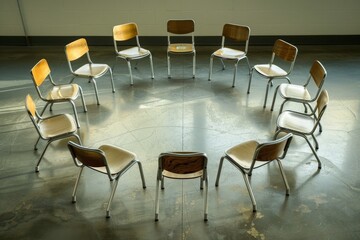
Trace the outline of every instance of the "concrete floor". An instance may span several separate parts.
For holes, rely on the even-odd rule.
[[[71,195],[78,170],[74,165],[64,141],[55,142],[49,147],[41,164],[39,173],[34,172],[36,162],[45,144],[41,143],[37,152],[32,149],[38,136],[24,109],[24,97],[29,93],[34,97],[40,110],[44,105],[37,97],[29,72],[33,65],[42,58],[48,59],[55,82],[66,83],[71,79],[62,46],[56,47],[0,47],[0,149],[0,239],[226,239],[360,239],[360,177],[359,173],[360,139],[360,46],[299,46],[299,53],[291,79],[298,84],[305,82],[313,60],[320,60],[329,73],[324,86],[330,94],[330,103],[322,121],[323,134],[316,134],[320,145],[318,153],[324,167],[318,171],[316,160],[306,142],[298,136],[294,138],[283,165],[291,188],[290,196],[285,197],[285,190],[276,162],[254,171],[251,180],[259,212],[253,213],[250,199],[241,174],[230,163],[224,162],[219,188],[214,186],[219,161],[225,149],[249,139],[266,140],[271,139],[274,133],[280,103],[279,97],[273,112],[269,110],[274,88],[270,91],[267,109],[262,108],[265,91],[265,81],[254,74],[251,94],[247,94],[248,75],[245,62],[240,62],[235,88],[231,88],[233,69],[232,64],[227,64],[228,68],[222,72],[220,62],[215,62],[212,82],[208,82],[209,56],[217,47],[198,47],[196,79],[191,78],[191,56],[180,56],[172,60],[172,79],[167,79],[165,47],[148,47],[153,53],[155,72],[155,79],[151,80],[148,59],[141,60],[134,72],[134,86],[130,86],[126,63],[118,61],[114,73],[116,93],[112,93],[108,75],[98,80],[99,96],[101,105],[97,105],[92,85],[82,79],[75,80],[84,90],[88,113],[83,112],[80,99],[76,101],[81,126],[79,133],[85,146],[96,147],[105,143],[114,144],[135,152],[143,164],[147,187],[143,190],[137,168],[130,169],[120,180],[111,209],[112,218],[105,219],[105,211],[110,191],[110,185],[107,177],[91,171],[85,171],[79,186],[76,204],[71,203]],[[167,180],[164,191],[160,195],[160,220],[154,223],[154,208],[157,156],[163,151],[202,151],[208,155],[209,191],[209,222],[203,222],[203,196],[197,180],[179,181]],[[250,46],[248,55],[251,65],[268,62],[272,46],[254,47]],[[104,47],[90,47],[93,61],[114,65],[113,47]],[[46,111],[46,115],[73,112],[69,104],[55,105],[53,113]],[[299,109],[298,105],[289,104],[286,108]]]

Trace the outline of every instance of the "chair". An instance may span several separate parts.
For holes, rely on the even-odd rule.
[[[37,172],[39,172],[39,166],[42,159],[49,145],[54,141],[71,137],[76,137],[78,141],[81,145],[81,139],[76,133],[77,130],[76,123],[72,116],[68,114],[62,114],[50,116],[45,118],[38,114],[35,103],[30,95],[26,95],[25,105],[27,112],[39,135],[39,137],[34,146],[34,150],[37,150],[37,145],[40,139],[46,140],[47,142],[45,147],[37,163],[35,170]]]
[[[276,140],[263,143],[260,143],[254,140],[245,142],[237,145],[226,150],[220,161],[215,185],[217,188],[219,184],[219,180],[222,168],[223,162],[226,159],[237,168],[239,169],[242,174],[249,194],[253,205],[253,212],[257,212],[257,207],[255,199],[249,180],[249,176],[251,176],[254,169],[258,168],[267,164],[275,160],[277,161],[282,177],[286,187],[286,195],[288,196],[290,192],[290,189],[280,160],[284,159],[286,155],[292,138],[292,134],[288,134],[283,137]]]
[[[193,54],[193,78],[195,78],[196,64],[196,56],[195,43],[194,36],[195,24],[193,20],[186,20],[172,19],[167,22],[168,43],[167,52],[168,78],[171,78],[171,73],[170,54]],[[183,36],[191,34],[191,42],[183,43],[179,42],[175,42],[175,38],[178,41],[184,41],[186,40]]]
[[[47,60],[41,59],[31,70],[32,79],[34,83],[37,92],[40,98],[41,99],[46,102],[46,104],[42,111],[40,115],[42,116],[46,108],[50,103],[50,111],[52,111],[52,105],[55,103],[70,102],[73,108],[75,118],[78,129],[80,126],[76,108],[74,102],[80,94],[85,113],[87,110],[84,98],[82,89],[79,85],[75,84],[56,84],[53,80],[51,75],[51,71],[49,66]],[[41,89],[40,89],[46,79],[50,79],[49,80],[52,86],[50,90],[43,95]]]
[[[140,46],[138,30],[136,23],[127,23],[119,25],[113,27],[113,38],[116,55],[116,61],[118,58],[123,59],[127,62],[130,76],[130,84],[133,85],[133,79],[131,67],[131,61],[141,59],[149,56],[150,61],[151,71],[151,78],[154,79],[154,74],[152,56],[151,52],[149,50],[145,49]],[[118,49],[118,42],[123,42],[128,41],[135,38],[137,47],[133,47],[122,50]],[[114,67],[113,69],[115,69],[115,65]]]
[[[193,152],[169,152],[165,153],[160,153],[158,160],[158,164],[157,181],[156,188],[155,211],[155,221],[158,221],[159,211],[159,191],[160,183],[163,190],[164,188],[164,177],[172,179],[189,179],[200,178],[200,189],[203,189],[203,183],[205,182],[204,214],[204,221],[207,221],[208,209],[207,197],[208,193],[207,161],[207,157],[205,153]]]
[[[297,55],[298,49],[293,45],[280,39],[277,39],[273,47],[272,56],[269,64],[262,64],[256,65],[252,67],[249,80],[248,89],[247,93],[249,94],[250,90],[251,82],[254,71],[264,78],[268,79],[263,108],[267,107],[266,106],[267,99],[269,88],[269,86],[273,84],[273,80],[280,79],[286,79],[290,85],[291,83],[289,77],[293,69]],[[288,66],[288,71],[284,70],[285,66]],[[282,67],[278,66],[281,63]]]
[[[289,110],[284,111],[278,116],[277,121],[277,129],[275,134],[275,138],[281,132],[285,132],[300,136],[304,138],[308,144],[316,158],[318,163],[318,168],[321,169],[322,165],[320,160],[315,150],[319,149],[319,145],[314,135],[315,130],[320,123],[320,121],[327,107],[329,100],[328,92],[326,90],[322,90],[317,100],[317,105],[314,109],[310,114],[297,112]],[[315,149],[313,147],[308,138],[310,136],[314,139],[315,145]]]
[[[209,81],[211,80],[213,64],[213,58],[215,57],[220,59],[222,63],[223,69],[225,69],[225,65],[223,60],[229,60],[235,62],[234,66],[233,87],[235,86],[235,81],[237,73],[237,67],[240,60],[245,59],[248,65],[249,73],[250,75],[250,65],[247,56],[248,47],[250,35],[250,28],[247,26],[238,25],[234,24],[226,24],[223,26],[222,39],[221,48],[217,50],[211,55],[210,60]],[[225,47],[225,40],[229,40],[233,42],[244,42],[244,45],[242,49],[237,49]]]
[[[112,92],[114,93],[115,91],[112,72],[111,68],[107,64],[93,63],[90,57],[89,48],[86,39],[81,38],[70,43],[65,46],[65,51],[69,67],[71,72],[74,76],[71,82],[77,77],[89,79],[93,84],[95,92],[98,106],[99,104],[98,91],[96,81],[95,79],[100,78],[108,72],[110,73],[111,82],[112,86]],[[88,62],[75,70],[73,70],[73,65],[75,62],[80,62],[84,55],[86,55],[86,62]]]
[[[305,111],[307,108],[307,106],[312,110],[310,103],[314,102],[318,97],[322,89],[327,73],[325,68],[320,62],[316,60],[311,67],[309,76],[307,80],[304,85],[300,85],[284,83],[280,84],[276,89],[274,93],[273,102],[272,101],[271,111],[273,111],[274,105],[278,91],[280,95],[284,100],[281,105],[280,109],[280,113],[282,112],[284,104],[289,101],[293,102],[302,103],[305,107]],[[312,79],[316,86],[315,94],[312,98],[308,87]]]
[[[80,177],[85,166],[100,173],[102,173],[108,176],[112,184],[112,188],[109,201],[107,206],[106,213],[106,217],[109,218],[110,216],[110,207],[118,184],[119,178],[135,164],[137,163],[139,168],[140,173],[143,187],[145,190],[146,186],[141,162],[136,159],[137,158],[135,154],[131,152],[121,148],[111,145],[103,145],[98,148],[88,148],[77,144],[69,140],[68,147],[73,159],[76,166],[81,168],[77,177],[72,196],[72,202],[75,203],[76,201],[76,194],[79,183]]]

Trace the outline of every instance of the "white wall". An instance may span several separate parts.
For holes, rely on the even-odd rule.
[[[88,0],[19,0],[22,9],[27,31],[29,36],[112,36],[112,26],[130,21],[137,22],[141,36],[166,36],[166,21],[170,18],[193,18],[196,23],[196,36],[216,36],[220,34],[223,24],[229,22],[247,25],[251,27],[252,35],[360,35],[360,0],[229,0]],[[0,36],[20,36],[24,35],[17,4],[17,0],[0,0]]]

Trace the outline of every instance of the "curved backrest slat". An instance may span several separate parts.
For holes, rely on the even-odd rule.
[[[31,74],[34,82],[36,85],[36,86],[40,86],[51,72],[50,68],[46,59],[41,59],[31,70]]]
[[[225,24],[223,28],[222,37],[223,35],[226,39],[227,38],[237,41],[248,41],[250,36],[250,28],[247,26],[238,25],[234,24]]]
[[[183,20],[169,20],[167,23],[167,32],[174,34],[188,34],[194,32],[195,28],[195,24],[193,20],[189,19],[185,19]]]
[[[76,60],[80,58],[89,51],[89,50],[86,39],[82,38],[79,39],[74,41],[70,43],[65,46],[65,50],[68,61],[72,61]]]
[[[197,172],[205,169],[207,164],[207,159],[206,155],[202,153],[190,152],[183,153],[179,152],[171,152],[169,153],[162,153],[159,157],[159,165],[162,169],[173,173],[180,174],[188,174]]]
[[[119,25],[113,27],[113,37],[115,41],[125,41],[133,38],[137,36],[138,34],[138,29],[136,24],[134,23],[128,23]]]

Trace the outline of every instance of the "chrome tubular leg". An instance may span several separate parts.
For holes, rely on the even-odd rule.
[[[251,71],[249,78],[248,88],[247,93],[248,95],[250,93],[250,89],[252,77],[254,68],[252,68]]]
[[[274,106],[276,99],[278,90],[280,85],[278,86],[277,86],[274,92],[273,100],[272,103],[271,107],[271,111],[273,111]]]
[[[156,184],[156,191],[155,206],[155,221],[158,221],[159,211],[159,193],[161,181],[161,179],[157,179]]]
[[[106,212],[106,217],[109,218],[110,218],[110,209],[111,205],[115,192],[116,191],[119,179],[120,176],[118,176],[114,181],[112,185],[113,185],[112,188],[111,194],[109,200]]]
[[[84,112],[87,112],[87,107],[86,106],[84,97],[82,88],[79,86],[80,95],[82,102],[84,110]]]
[[[312,151],[318,163],[318,169],[321,169],[322,168],[322,164],[315,150],[311,144],[307,137],[304,137]]]
[[[91,80],[93,83],[94,88],[97,101],[97,105],[101,105],[100,104],[98,96],[98,91],[96,81],[94,78],[91,78]]]
[[[223,162],[225,158],[225,156],[224,156],[222,157],[221,157],[219,166],[217,175],[215,184],[216,188],[218,186],[221,173]]]
[[[170,68],[171,68],[170,61],[170,57],[168,53],[167,55],[167,66],[168,76],[169,80],[171,77]]]
[[[196,54],[194,51],[193,60],[193,78],[195,78],[196,64]]]
[[[53,140],[49,140],[46,145],[37,163],[35,170],[35,172],[39,172],[39,166],[42,159],[48,147],[52,141]]]
[[[233,82],[232,86],[234,89],[235,85],[235,81],[237,73],[237,69],[238,63],[237,61],[234,65],[234,71]]]
[[[78,186],[82,172],[84,168],[84,166],[81,166],[79,171],[78,174],[75,184],[72,195],[72,202],[75,203],[76,201],[76,194]]]
[[[137,161],[141,177],[143,189],[144,188],[145,190],[146,186],[144,175],[142,165],[140,161]]]
[[[204,199],[204,221],[207,221],[208,219],[208,178],[209,177],[205,176],[205,192],[204,196],[205,194]]]
[[[210,61],[209,72],[208,81],[211,81],[212,74],[213,60],[213,56],[210,57]]]
[[[149,56],[150,61],[151,73],[151,78],[154,79],[154,75],[153,62],[151,52]]]
[[[272,81],[270,79],[268,83],[269,84],[267,84],[265,96],[263,108],[265,108],[266,107],[267,99],[269,88],[269,86]]]
[[[113,76],[112,70],[109,66],[109,70],[108,68],[110,75],[111,82],[112,88],[112,92],[115,93],[115,90]]]
[[[286,189],[286,196],[289,196],[290,192],[290,188],[288,182],[284,171],[283,168],[282,164],[280,160],[277,160],[278,165],[283,179]]]
[[[133,86],[133,79],[131,65],[130,61],[127,60],[128,70],[129,68],[130,80],[130,85]]]
[[[71,104],[73,108],[75,119],[77,126],[77,128],[80,128],[80,126],[77,112],[75,104],[73,101],[70,101]]]
[[[256,212],[257,210],[255,198],[253,194],[253,192],[249,181],[248,176],[247,174],[242,172],[245,183],[246,186],[252,202],[253,206],[253,212]]]

